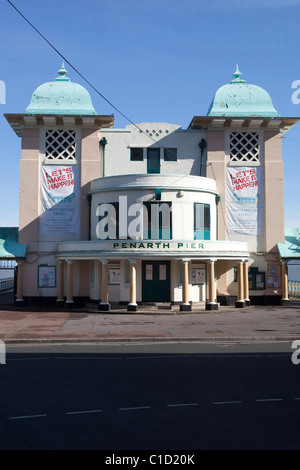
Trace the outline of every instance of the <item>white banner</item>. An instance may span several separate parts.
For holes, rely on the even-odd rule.
[[[68,233],[79,234],[79,208],[80,174],[78,166],[74,166],[42,165],[41,184],[41,206],[40,229],[41,234],[60,234]]]
[[[247,235],[259,235],[263,234],[263,192],[262,167],[227,167],[227,229],[229,233],[237,233]]]

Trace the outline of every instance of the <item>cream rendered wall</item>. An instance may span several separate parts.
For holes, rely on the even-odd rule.
[[[37,279],[38,275],[38,265],[43,264],[58,266],[55,255],[58,242],[68,240],[87,240],[89,229],[89,207],[87,197],[90,185],[90,181],[101,176],[101,161],[99,143],[98,130],[74,126],[76,133],[76,156],[77,164],[81,165],[80,224],[80,234],[40,235],[39,230],[39,217],[41,212],[40,197],[41,166],[45,161],[45,138],[48,127],[41,126],[33,128],[25,127],[23,132],[22,143],[22,152],[20,166],[20,216],[19,225],[20,229],[19,242],[27,244],[27,259],[24,265],[24,272],[23,295],[27,297],[49,296],[57,297],[57,288],[47,289],[38,289]],[[89,296],[89,265],[83,261],[80,265],[74,262],[74,295]],[[63,129],[64,127],[69,130],[73,127],[60,125],[51,128]],[[55,164],[70,164],[67,162],[55,162]]]
[[[90,187],[90,183],[93,179],[102,177],[102,172],[100,157],[100,151],[98,131],[94,129],[88,129],[82,128],[81,133],[82,137],[81,144],[81,235],[81,240],[87,240],[89,231],[89,206],[87,197]]]
[[[43,234],[39,233],[39,242],[38,247],[39,257],[37,265],[46,264],[50,266],[56,266],[58,274],[58,266],[57,259],[55,255],[58,242],[69,240],[80,240],[80,234]],[[64,128],[68,130],[76,130],[76,157],[77,165],[81,165],[81,128],[78,126],[69,126],[59,125],[57,126],[39,126],[38,130],[39,134],[39,184],[36,188],[36,197],[38,201],[38,214],[40,217],[41,211],[40,184],[41,166],[50,163],[46,161],[46,131],[56,129],[63,130]],[[56,297],[59,289],[57,288],[42,288],[38,289],[38,295],[42,297]],[[71,163],[61,161],[63,162],[53,162],[54,165],[67,165]],[[74,281],[74,295],[78,295],[78,289],[75,284],[77,283]],[[75,280],[75,269],[77,273],[78,268],[74,262],[73,266],[74,272],[74,278]],[[24,295],[28,295],[25,292]]]
[[[130,125],[123,129],[102,129],[99,133],[99,140],[105,137],[108,142],[105,149],[105,176],[112,176],[121,174],[147,174],[147,153],[145,149],[144,154],[144,160],[141,162],[134,162],[130,161],[130,148],[134,147],[147,148],[178,148],[178,158],[177,162],[165,162],[162,149],[160,156],[162,174],[200,175],[200,151],[199,144],[202,138],[206,139],[206,131],[192,130],[182,130],[180,126],[166,123],[141,123],[136,126]],[[142,129],[145,133],[141,133],[139,129]]]
[[[27,257],[24,264],[23,287],[23,295],[33,297],[38,296],[37,281],[39,226],[39,199],[38,190],[40,182],[39,163],[39,130],[35,128],[25,128],[23,133],[22,142],[22,148],[20,166],[20,197],[19,220],[19,242],[27,244]]]
[[[219,208],[219,239],[229,239],[235,241],[243,240],[247,242],[251,257],[249,261],[249,268],[253,266],[258,267],[260,272],[266,272],[266,286],[268,278],[268,270],[270,265],[277,265],[280,282],[280,263],[277,248],[277,243],[284,242],[284,195],[282,149],[282,139],[278,132],[250,129],[259,133],[260,139],[260,164],[263,168],[264,232],[261,236],[245,236],[237,234],[228,234],[226,228],[226,172],[229,156],[228,136],[232,129],[226,130],[208,130],[207,162],[207,176],[216,180],[217,187],[221,197]],[[233,282],[233,267],[238,264],[219,260],[217,264],[218,288],[218,293],[222,295],[237,295],[237,284]],[[250,295],[272,295],[281,293],[280,288],[267,288],[266,291],[250,291]]]
[[[265,268],[266,274],[266,295],[276,295],[281,294],[281,265],[277,247],[277,243],[284,243],[285,239],[284,232],[284,176],[282,156],[282,142],[281,135],[277,132],[265,132],[265,240],[266,262]],[[270,266],[276,266],[279,280],[279,287],[268,286],[268,274]]]
[[[209,129],[207,136],[207,154],[206,171],[207,177],[214,179],[216,182],[217,188],[221,199],[218,208],[218,236],[219,240],[226,240],[228,239],[226,227],[226,157],[225,134],[225,130],[215,130]],[[227,287],[229,283],[227,271],[228,271],[226,261],[221,262],[223,263],[218,262],[216,267],[217,279],[217,290],[219,295],[230,295]]]

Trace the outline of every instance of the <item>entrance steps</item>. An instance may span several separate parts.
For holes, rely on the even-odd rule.
[[[138,305],[138,310],[141,311],[158,311],[175,312],[179,312],[180,310],[180,304],[175,305],[170,302],[144,302]],[[192,310],[205,310],[205,307],[206,303],[204,302],[193,302],[192,306]]]
[[[174,305],[171,304],[173,303],[167,302],[142,302],[144,303],[138,305],[138,309],[142,311],[143,310],[160,310],[173,311],[171,310],[177,311],[179,307]]]

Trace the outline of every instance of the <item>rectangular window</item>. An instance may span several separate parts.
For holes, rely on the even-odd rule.
[[[131,151],[130,158],[131,161],[143,161],[143,148],[131,148],[130,151]]]
[[[177,161],[177,148],[164,148],[164,161]]]
[[[194,240],[210,240],[210,205],[201,203],[194,203]]]
[[[144,202],[144,239],[155,240],[172,240],[172,202]]]

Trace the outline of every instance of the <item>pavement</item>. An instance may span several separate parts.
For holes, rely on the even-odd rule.
[[[201,308],[195,310],[191,313],[182,313],[176,308],[154,308],[144,307],[138,312],[130,313],[120,307],[107,312],[98,312],[95,305],[88,305],[83,308],[72,310],[31,309],[0,304],[0,339],[6,343],[53,343],[126,342],[188,342],[237,341],[244,342],[287,341],[300,340],[300,301],[286,307],[274,306],[252,306],[242,309],[237,309],[233,307],[222,307],[217,311],[208,312]]]

